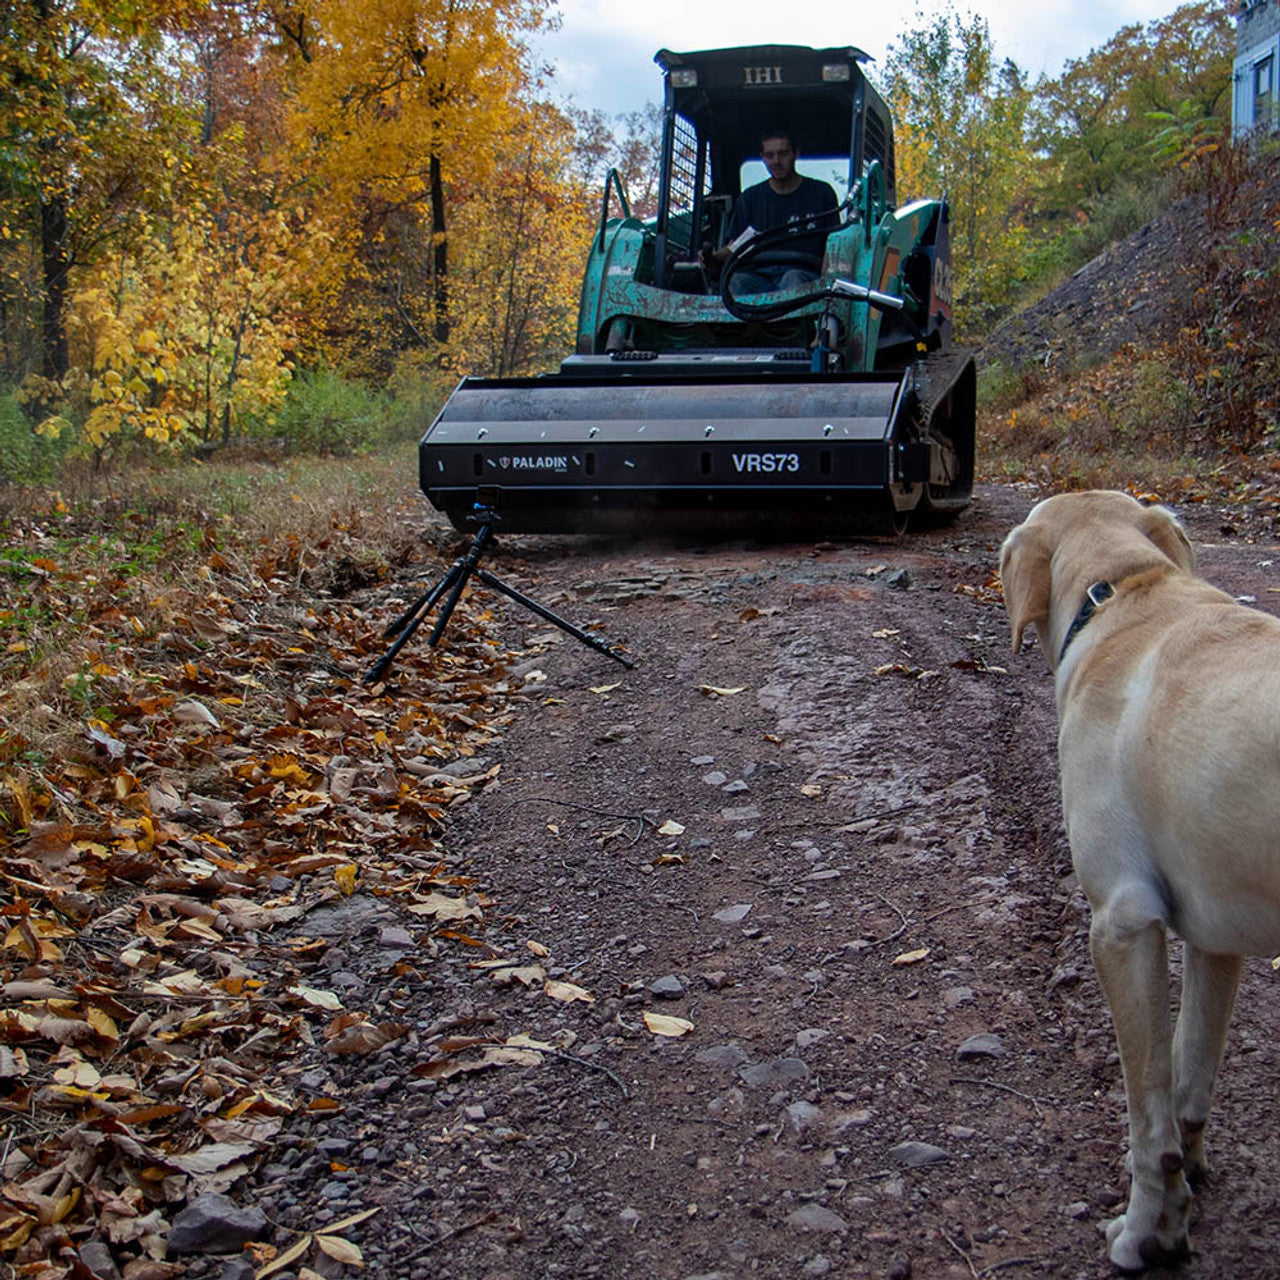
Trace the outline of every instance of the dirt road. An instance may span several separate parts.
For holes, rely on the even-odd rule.
[[[341,1099],[342,1110],[293,1124],[251,1196],[281,1225],[311,1227],[377,1205],[383,1212],[353,1230],[376,1277],[799,1277],[1108,1276],[1099,1227],[1123,1198],[1123,1095],[1109,1025],[1086,952],[1087,915],[1060,827],[1051,683],[1039,652],[1010,656],[1006,620],[991,579],[1001,538],[1031,505],[1027,493],[988,487],[956,526],[889,543],[631,546],[571,539],[511,539],[490,567],[575,620],[595,619],[639,661],[630,672],[508,604],[494,604],[493,636],[520,655],[508,670],[498,731],[457,773],[499,772],[459,808],[444,842],[452,871],[472,878],[483,918],[431,937],[389,899],[354,897],[308,927],[331,938],[316,976],[415,1028],[413,1036],[369,1057],[314,1056],[296,1065],[301,1089]],[[1280,990],[1266,960],[1249,964],[1210,1140],[1219,1169],[1198,1199],[1192,1276],[1280,1278],[1279,1139],[1273,1117]],[[1210,580],[1280,612],[1280,547],[1261,523],[1202,509],[1183,512]],[[448,1075],[430,1062],[475,1066],[496,1042],[524,1033],[539,1044],[520,1061]],[[648,1029],[646,1014],[685,1019],[693,1029],[675,1038]],[[237,1274],[212,1261],[191,1264],[190,1275]]]

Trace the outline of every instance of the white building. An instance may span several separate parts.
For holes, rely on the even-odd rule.
[[[1243,0],[1237,22],[1237,43],[1234,73],[1232,115],[1233,137],[1241,137],[1264,125],[1275,129],[1280,120],[1277,114],[1277,75],[1280,70],[1280,0]]]

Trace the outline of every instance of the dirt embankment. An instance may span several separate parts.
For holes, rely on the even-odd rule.
[[[412,1027],[410,1036],[371,1056],[302,1055],[295,1068],[302,1092],[342,1104],[289,1122],[276,1157],[257,1172],[250,1196],[280,1227],[306,1231],[377,1206],[381,1213],[343,1233],[362,1245],[371,1275],[400,1278],[862,1276],[895,1277],[1055,1276],[1094,1280],[1110,1275],[1098,1227],[1123,1198],[1124,1100],[1108,1020],[1086,953],[1087,909],[1072,876],[1058,809],[1052,690],[1039,652],[1011,657],[1004,615],[990,580],[1002,537],[1031,504],[1025,493],[988,487],[954,528],[881,543],[629,547],[581,539],[512,540],[491,559],[493,569],[577,621],[593,618],[639,660],[630,673],[511,605],[495,605],[494,631],[522,655],[507,672],[512,715],[478,756],[455,762],[459,775],[501,770],[456,811],[446,841],[450,871],[473,880],[479,915],[441,934],[388,898],[357,894],[306,927],[330,942],[314,962],[314,985],[355,995],[366,1010]],[[1219,1170],[1198,1200],[1194,1276],[1280,1278],[1280,1226],[1272,1171],[1280,1157],[1271,1111],[1280,996],[1268,964],[1249,965],[1211,1133]],[[1209,578],[1273,611],[1280,602],[1280,553],[1203,507],[1187,514]],[[195,1259],[187,1275],[232,1276],[240,1263]],[[535,1049],[484,1059],[522,1034]]]

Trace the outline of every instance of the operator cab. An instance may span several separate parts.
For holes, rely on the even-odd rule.
[[[799,155],[798,172],[830,183],[841,202],[855,190],[873,161],[878,161],[885,180],[888,206],[894,206],[893,138],[888,108],[860,71],[869,56],[853,46],[822,49],[777,44],[679,54],[663,49],[654,58],[664,73],[664,104],[653,284],[660,288],[700,294],[716,291],[697,261],[700,249],[723,245],[733,203],[744,188],[769,176],[760,160],[761,131],[786,126],[794,132]]]

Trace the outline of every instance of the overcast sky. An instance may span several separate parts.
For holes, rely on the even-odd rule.
[[[652,55],[662,47],[682,52],[750,44],[783,43],[821,47],[855,45],[877,59],[870,69],[872,80],[890,42],[903,25],[912,25],[916,14],[914,0],[882,0],[877,4],[786,3],[782,0],[559,0],[563,29],[541,42],[541,55],[556,67],[552,90],[583,108],[598,107],[610,115],[642,108],[647,101],[661,102],[661,77]],[[998,58],[1012,57],[1033,79],[1043,72],[1054,76],[1065,60],[1083,55],[1109,39],[1122,25],[1163,17],[1177,8],[1177,0],[973,0],[967,5],[961,0],[960,11],[979,13],[987,19]],[[926,2],[925,13],[936,12],[936,6]]]

